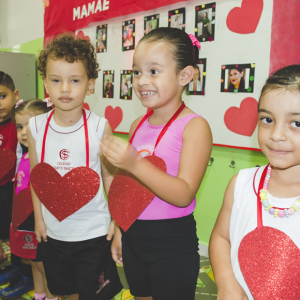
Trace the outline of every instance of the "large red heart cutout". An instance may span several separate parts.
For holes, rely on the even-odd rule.
[[[288,235],[281,231],[271,227],[263,226],[255,229],[244,237],[240,245],[238,252],[238,256],[240,267],[246,282],[253,296],[256,300],[277,299],[295,300],[299,299],[300,277],[298,276],[300,268],[300,251]]]
[[[99,190],[100,184],[100,176],[93,170],[86,167],[78,167],[73,169],[63,176],[62,176],[50,165],[44,162],[38,164],[32,169],[30,182],[38,198],[43,204],[60,222],[80,209],[96,196]]]
[[[155,195],[141,183],[138,180],[138,179],[128,172],[120,169],[115,175],[108,194],[108,206],[112,217],[121,228],[126,232],[133,223],[141,214],[151,202],[154,199]],[[166,165],[165,161],[161,158],[156,156],[148,156],[144,158],[146,159],[160,169],[165,172],[167,171]]]
[[[113,132],[118,126],[121,122],[123,117],[123,113],[121,108],[117,106],[118,107],[113,108],[112,106],[107,106],[105,110],[105,117],[108,121],[111,127],[111,128]]]
[[[240,7],[236,7],[232,9],[229,13],[227,17],[226,23],[229,30],[236,33],[243,34],[249,34],[255,32],[259,22],[262,13],[263,7],[263,0],[243,0]]]
[[[30,187],[25,189],[21,190],[17,195],[14,189],[14,193],[13,198],[12,219],[12,228],[14,232],[29,216],[33,211],[33,207],[31,193]]]
[[[1,160],[0,169],[0,180],[13,168],[16,162],[16,155],[10,149],[4,148],[5,149],[0,149],[0,156]]]
[[[258,103],[255,99],[251,97],[247,97],[240,103],[240,108],[236,107],[231,107],[225,112],[224,119],[225,124],[228,129],[233,132],[242,135],[251,137],[257,125],[258,117],[258,109],[257,107]]]

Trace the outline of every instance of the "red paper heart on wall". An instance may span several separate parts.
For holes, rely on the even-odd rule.
[[[238,252],[238,256],[240,267],[246,282],[253,296],[257,300],[278,299],[299,300],[300,277],[294,274],[299,274],[300,266],[300,251],[293,241],[283,232],[271,227],[264,226],[257,228],[245,236],[241,242]]]
[[[225,124],[228,129],[233,132],[242,135],[251,137],[257,125],[258,118],[258,114],[257,107],[258,103],[255,99],[251,97],[247,97],[240,103],[240,108],[236,107],[231,107],[225,112],[224,119]]]
[[[123,170],[119,170],[114,177],[108,195],[108,206],[112,217],[121,228],[126,231],[141,214],[151,202],[154,199],[155,195],[137,180],[133,175],[128,172]],[[164,160],[159,157],[155,156],[148,156],[143,159],[146,159],[160,169],[165,172],[167,171],[166,164]]]
[[[12,219],[12,228],[14,232],[29,216],[33,211],[33,207],[31,194],[31,190],[27,188],[22,190],[17,194],[16,193],[14,189],[14,193],[13,198]]]
[[[84,35],[84,32],[80,30],[77,34],[76,37],[81,39],[85,39],[89,41],[90,43],[90,39],[88,35]]]
[[[121,122],[123,117],[123,113],[121,108],[117,106],[118,107],[113,108],[112,106],[107,106],[105,110],[105,117],[108,121],[111,127],[111,128],[113,132],[118,126]]]
[[[0,167],[0,179],[2,179],[14,166],[16,162],[16,155],[10,149],[6,149],[0,149],[0,156],[1,160]]]
[[[100,180],[99,175],[92,169],[85,167],[78,167],[73,169],[63,176],[62,176],[50,165],[44,162],[38,164],[32,169],[30,182],[38,198],[43,204],[60,222],[80,209],[96,196],[99,190],[100,184]]]
[[[226,23],[229,30],[236,33],[243,34],[249,34],[255,32],[259,22],[262,13],[263,7],[263,0],[243,0],[240,7],[236,7],[232,9],[229,13],[227,17]]]

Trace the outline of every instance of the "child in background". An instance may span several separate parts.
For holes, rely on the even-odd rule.
[[[300,138],[300,65],[291,65],[277,71],[268,78],[262,90],[258,105],[258,140],[260,148],[269,161],[269,165],[259,168],[244,169],[232,178],[227,187],[223,203],[210,239],[209,252],[215,279],[218,289],[218,300],[275,299],[299,299],[299,282],[294,267],[299,267],[299,258],[300,238],[299,234],[300,218],[298,211],[300,207]]]
[[[110,300],[121,291],[122,287],[118,275],[116,265],[111,257],[110,248],[114,224],[111,220],[107,203],[104,196],[103,189],[108,190],[116,170],[99,152],[99,143],[103,135],[111,135],[112,131],[106,119],[99,117],[82,107],[86,95],[90,95],[94,88],[99,66],[96,59],[95,49],[88,41],[74,38],[68,35],[54,40],[40,53],[38,68],[42,75],[46,91],[56,108],[49,113],[40,115],[30,119],[27,132],[31,170],[31,182],[35,221],[35,231],[41,250],[49,291],[54,295],[68,295],[69,300],[78,299],[78,293],[80,300],[90,300],[97,299]],[[59,184],[53,184],[57,172],[64,177],[63,186],[64,196],[60,196]],[[45,171],[47,175],[47,183],[45,179]]]
[[[112,254],[115,261],[124,265],[125,274],[132,294],[136,300],[167,300],[194,300],[199,269],[198,239],[196,232],[196,225],[193,215],[196,202],[195,197],[205,173],[212,147],[212,137],[209,125],[203,118],[184,105],[182,98],[183,89],[192,79],[197,61],[200,45],[193,36],[193,43],[188,34],[178,29],[170,28],[159,28],[153,30],[141,39],[134,54],[133,61],[133,88],[142,105],[153,110],[145,116],[136,119],[131,126],[129,135],[133,148],[120,139],[109,137],[102,139],[101,148],[107,159],[116,166],[131,173],[150,190],[155,194],[154,199],[134,222],[126,232],[116,226],[112,249]],[[153,155],[155,150],[155,155],[163,159],[167,167],[167,174],[144,159],[137,160],[135,157]],[[118,201],[123,202],[127,200],[120,196]],[[114,191],[112,185],[108,200]],[[139,206],[139,198],[133,206]],[[163,136],[164,129],[168,129]]]
[[[34,216],[32,208],[32,213],[21,223],[14,232],[11,224],[10,235],[10,247],[12,255],[22,259],[22,263],[19,264],[19,268],[20,274],[10,282],[8,286],[1,290],[0,295],[1,299],[8,299],[21,297],[25,293],[35,288],[34,300],[45,300],[47,287],[42,263],[40,258],[37,254],[37,241],[34,232]],[[31,117],[50,111],[52,107],[48,107],[46,103],[40,100],[34,99],[24,102],[21,99],[12,110],[11,115],[13,121],[17,129],[17,137],[20,144],[27,148],[28,146],[26,131],[27,126]],[[15,192],[17,196],[23,190],[28,188],[30,179],[30,168],[29,155],[27,151],[22,157],[16,174],[15,185]],[[21,206],[20,202],[13,203],[13,215],[18,213],[15,211]],[[28,271],[27,264],[32,266],[32,275]],[[27,201],[24,199],[15,197],[13,201]],[[53,296],[47,291],[47,297],[53,298]],[[28,206],[32,207],[32,203]],[[26,210],[24,207],[21,208]]]
[[[8,160],[10,156],[15,156],[16,160],[16,151],[21,155],[22,151],[18,145],[16,128],[11,119],[11,111],[15,103],[15,101],[19,99],[19,91],[15,87],[14,83],[11,77],[0,70],[0,164],[2,164],[0,171],[0,263],[7,260],[3,246],[3,240],[9,238],[9,228],[11,221],[13,187],[13,183],[12,181],[15,175],[16,168],[16,164],[9,166],[9,170],[3,167],[4,161]],[[0,274],[0,282],[1,280],[2,273]]]

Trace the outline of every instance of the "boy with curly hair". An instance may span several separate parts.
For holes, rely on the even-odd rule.
[[[103,135],[108,135],[112,134],[111,128],[106,120],[83,108],[84,98],[92,93],[99,69],[94,48],[89,42],[67,35],[54,40],[40,53],[38,68],[43,78],[45,88],[55,109],[46,114],[40,115],[30,119],[27,129],[31,170],[31,190],[35,215],[35,232],[40,245],[49,291],[54,295],[68,295],[69,300],[79,299],[84,300],[111,300],[122,288],[115,264],[112,259],[110,249],[114,224],[111,219],[103,191],[103,186],[107,193],[116,170],[104,157],[100,152],[99,143]]]

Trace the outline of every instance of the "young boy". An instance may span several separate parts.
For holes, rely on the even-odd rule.
[[[103,135],[112,133],[110,126],[105,119],[97,116],[93,113],[82,108],[85,96],[90,95],[94,88],[99,66],[93,46],[89,42],[67,35],[52,41],[40,55],[38,68],[42,74],[45,87],[55,108],[49,113],[40,115],[30,119],[27,135],[28,139],[31,170],[31,180],[32,194],[35,217],[35,227],[36,235],[41,247],[42,257],[49,290],[53,295],[69,295],[68,299],[92,300],[96,299],[111,300],[122,288],[117,272],[116,266],[112,259],[110,249],[111,245],[110,241],[114,225],[111,219],[103,192],[103,186],[107,193],[116,170],[100,153],[99,143]]]

